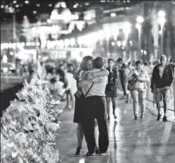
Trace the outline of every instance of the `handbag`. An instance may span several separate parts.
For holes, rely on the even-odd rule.
[[[132,79],[128,81],[128,85],[127,88],[130,92],[131,91],[134,89],[137,82],[137,76],[136,77],[134,74]]]

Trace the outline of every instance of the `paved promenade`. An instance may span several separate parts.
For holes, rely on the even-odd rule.
[[[86,147],[86,143],[84,140],[82,155],[79,157],[75,157],[74,154],[77,146],[76,139],[76,124],[72,124],[73,115],[73,111],[65,111],[61,116],[62,126],[59,135],[57,139],[57,144],[60,151],[61,156],[64,163],[175,163],[175,123],[171,121],[165,122],[160,121],[156,121],[156,109],[152,107],[152,103],[147,102],[147,108],[145,116],[143,120],[135,121],[133,115],[132,104],[127,104],[122,100],[118,100],[117,111],[118,117],[117,121],[111,120],[109,123],[109,130],[110,144],[107,156],[100,156],[84,157],[87,151]],[[169,113],[169,117],[172,112]]]

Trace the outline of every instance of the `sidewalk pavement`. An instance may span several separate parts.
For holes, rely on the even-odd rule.
[[[145,116],[143,120],[140,119],[136,121],[134,119],[132,105],[131,103],[127,104],[122,100],[117,100],[117,107],[116,112],[118,117],[116,121],[112,120],[108,123],[109,129],[109,135],[110,143],[108,151],[107,156],[99,156],[85,157],[87,149],[85,141],[83,143],[83,148],[81,156],[77,157],[76,158],[74,154],[77,147],[76,134],[76,124],[73,123],[73,110],[63,112],[60,118],[62,122],[61,128],[59,134],[56,141],[60,154],[63,163],[174,163],[175,157],[175,142],[174,144],[175,136],[175,126],[173,122],[167,121],[169,122],[156,121],[156,118],[150,109],[146,109]],[[151,104],[147,104],[150,106],[147,108],[151,108]],[[151,109],[154,110],[154,108]]]
[[[148,90],[147,94],[146,103],[146,107],[150,112],[153,115],[157,117],[157,111],[156,104],[157,103],[153,102],[153,92],[152,94],[150,90]],[[169,99],[168,107],[167,116],[168,121],[170,121],[175,122],[175,113],[173,94],[172,91]],[[122,96],[122,91],[120,90],[118,90],[118,95],[121,96]],[[163,102],[162,105],[161,113],[163,116]]]

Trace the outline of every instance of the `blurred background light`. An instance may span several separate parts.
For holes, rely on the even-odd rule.
[[[25,4],[29,4],[29,1],[27,0],[25,0]]]
[[[161,10],[158,12],[158,16],[161,17],[165,17],[166,14],[165,11]]]
[[[144,22],[144,18],[141,16],[137,16],[136,20],[138,24],[139,23],[143,23]]]
[[[111,13],[110,15],[111,17],[115,17],[116,15],[116,13]]]

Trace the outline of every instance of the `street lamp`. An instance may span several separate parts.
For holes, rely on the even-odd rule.
[[[159,23],[161,28],[160,32],[161,36],[161,44],[160,48],[161,50],[160,51],[162,55],[163,53],[163,37],[164,37],[163,33],[164,25],[166,21],[165,17],[166,15],[165,11],[161,10],[158,12],[158,23]]]
[[[144,18],[141,16],[137,16],[136,20],[137,24],[136,22],[136,27],[138,31],[138,39],[139,51],[140,56],[141,54],[141,40],[142,26],[143,21],[144,23]]]
[[[123,28],[124,33],[126,37],[126,41],[128,38],[128,36],[131,31],[131,23],[127,22],[125,22]]]
[[[128,37],[131,31],[131,26],[132,26],[130,22],[124,22],[124,24],[123,24],[123,31],[125,36],[125,38],[122,43],[123,45],[126,45],[127,41],[128,41]],[[122,50],[122,54],[124,59],[128,58],[126,56],[127,55],[126,50],[124,50],[124,46],[122,46],[122,48],[123,50]],[[124,43],[124,44],[123,43]]]

